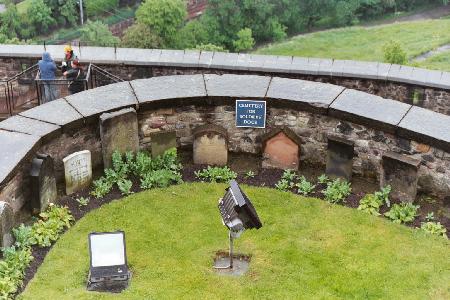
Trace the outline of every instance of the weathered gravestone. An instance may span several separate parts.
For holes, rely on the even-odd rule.
[[[328,150],[326,168],[326,174],[330,177],[334,179],[339,177],[344,179],[351,182],[352,174],[354,152],[354,142],[346,139],[335,136],[328,136]]]
[[[13,211],[11,207],[8,203],[1,201],[0,202],[0,247],[8,247],[12,245],[13,243],[13,238],[11,232],[12,229],[14,224],[13,223]]]
[[[387,185],[391,186],[392,190],[390,197],[395,200],[399,200],[403,202],[413,202],[415,199],[417,194],[418,168],[420,164],[420,161],[394,152],[387,152],[382,157],[382,165],[383,171],[380,183],[382,187]]]
[[[193,159],[195,164],[202,164],[223,166],[227,164],[228,156],[228,137],[227,130],[220,126],[211,124],[207,124],[198,127],[193,130],[194,139],[193,146]]]
[[[57,192],[56,179],[54,171],[54,164],[53,160],[49,155],[43,154],[38,154],[36,158],[33,159],[32,164],[31,173],[30,171],[31,179],[31,185],[32,197],[30,203],[33,214],[37,214],[45,210],[50,202],[54,202],[57,198]]]
[[[83,189],[89,187],[92,180],[92,171],[91,152],[88,150],[78,152],[74,153],[68,156],[63,159],[65,174],[66,190],[66,194],[68,195]]]
[[[112,153],[117,150],[122,153],[129,151],[133,152],[137,152],[139,149],[138,124],[136,111],[132,108],[129,108],[110,113],[105,113],[100,116],[100,134],[101,138],[104,167],[109,169],[112,165]]]
[[[177,147],[176,135],[176,131],[160,131],[162,132],[157,132],[153,133],[150,135],[151,139],[151,151],[152,157],[155,157],[163,154],[166,150]]]
[[[262,149],[263,155],[262,168],[269,168],[290,169],[297,170],[299,167],[299,163],[301,139],[297,134],[287,127],[279,127],[272,130],[262,136]]]

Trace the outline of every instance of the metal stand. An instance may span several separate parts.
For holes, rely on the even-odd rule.
[[[233,247],[234,235],[230,229],[229,234],[229,252],[230,262],[228,266],[221,267],[215,266],[213,267],[216,269],[233,269]]]

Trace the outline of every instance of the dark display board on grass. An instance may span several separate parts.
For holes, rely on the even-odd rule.
[[[244,127],[261,128],[265,128],[266,116],[266,101],[242,100],[236,100],[236,127]]]

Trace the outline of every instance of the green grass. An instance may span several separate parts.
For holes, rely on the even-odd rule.
[[[287,41],[265,47],[257,50],[256,53],[265,54],[329,58],[372,61],[383,61],[383,45],[390,40],[397,40],[407,52],[409,59],[444,44],[450,43],[450,19],[443,19],[441,20],[434,20],[410,22],[405,22],[389,25],[385,25],[367,28],[359,27],[351,27],[320,32],[295,37]]]
[[[446,52],[438,54],[435,55],[422,62],[416,64],[419,66],[424,68],[433,69],[437,69],[446,71],[450,72],[450,51],[446,51]]]
[[[252,255],[251,268],[245,276],[236,278],[218,276],[212,269],[212,258],[217,250],[227,249],[227,232],[221,221],[217,207],[217,199],[223,195],[225,185],[198,183],[139,193],[104,206],[84,217],[56,243],[35,276],[19,299],[280,299],[450,299],[450,261],[449,242],[383,219],[370,216],[353,209],[328,204],[318,199],[304,198],[291,194],[265,188],[243,187],[253,202],[263,223],[262,229],[246,231],[236,242],[237,251]],[[85,286],[89,263],[87,247],[87,234],[93,231],[110,231],[122,228],[126,233],[128,262],[133,272],[131,286],[120,295],[102,294],[86,291]]]

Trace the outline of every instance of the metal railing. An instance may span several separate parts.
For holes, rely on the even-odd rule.
[[[109,84],[123,81],[122,79],[93,64],[89,64],[87,68],[84,76],[76,80],[69,80],[65,78],[58,78],[51,80],[46,80],[40,79],[40,75],[38,65],[36,64],[11,78],[0,81],[0,120],[16,114],[25,110],[68,95],[85,90],[90,89]]]

